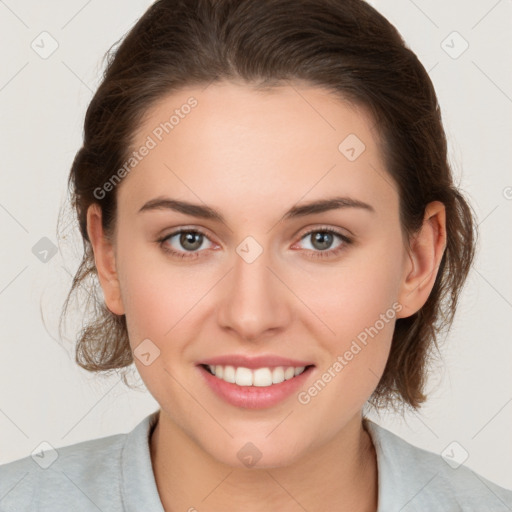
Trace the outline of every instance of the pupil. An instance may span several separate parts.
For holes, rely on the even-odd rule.
[[[201,246],[201,241],[200,237],[203,236],[199,233],[183,233],[180,238],[180,242],[183,247],[191,251],[197,249]],[[187,247],[187,243],[191,243],[193,247]],[[199,239],[199,243],[198,241],[197,239]]]
[[[314,237],[314,241],[315,243],[319,243],[320,247],[316,247],[319,249],[328,249],[332,243],[332,239],[333,235],[331,233],[325,232],[317,232]]]

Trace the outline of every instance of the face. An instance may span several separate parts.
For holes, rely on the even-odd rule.
[[[120,294],[118,303],[109,305],[125,314],[135,363],[147,388],[161,406],[163,417],[186,433],[202,450],[221,462],[240,467],[239,451],[250,442],[262,453],[261,463],[269,467],[289,464],[335,439],[347,426],[360,419],[361,409],[379,382],[388,356],[395,322],[400,315],[404,279],[409,267],[399,222],[399,200],[396,186],[385,170],[370,116],[317,87],[287,85],[264,92],[234,83],[216,83],[206,87],[173,93],[150,110],[135,137],[134,148],[150,148],[117,188],[118,206],[114,253]],[[280,366],[297,368],[298,375],[281,382]],[[345,198],[327,209],[302,207],[336,198]],[[203,364],[219,362],[221,377],[210,374]],[[260,384],[248,387],[236,384],[252,378]],[[178,206],[170,201],[195,204],[197,208]],[[172,128],[164,124],[177,109]],[[254,372],[236,367],[260,369]]]

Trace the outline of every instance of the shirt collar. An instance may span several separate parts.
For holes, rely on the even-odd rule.
[[[149,440],[152,432],[157,423],[161,411],[157,410],[145,418],[128,434],[121,453],[121,470],[123,505],[124,509],[128,512],[138,512],[142,510],[150,510],[156,512],[165,512],[158,493],[151,460]],[[382,501],[385,497],[384,490],[394,483],[388,480],[391,478],[389,468],[385,467],[386,463],[382,442],[382,432],[381,427],[367,418],[363,418],[363,425],[369,434],[375,448],[378,470],[378,512],[385,510],[385,505]]]
[[[151,461],[149,439],[152,432],[157,423],[159,415],[159,409],[145,418],[128,434],[121,453],[121,471],[122,489],[123,509],[129,512],[139,512],[143,510],[150,510],[156,512],[165,512],[159,496]]]

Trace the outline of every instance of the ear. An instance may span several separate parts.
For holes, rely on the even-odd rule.
[[[434,286],[438,271],[446,246],[446,213],[444,204],[438,201],[433,201],[426,206],[423,224],[419,232],[413,237],[408,255],[409,260],[404,270],[404,278],[401,286],[398,300],[403,307],[401,313],[397,314],[397,318],[403,318],[413,315],[425,304]]]
[[[124,309],[121,298],[120,287],[117,273],[114,248],[112,242],[107,239],[104,233],[102,225],[102,211],[98,204],[93,203],[89,207],[87,213],[87,232],[93,249],[95,262],[99,279],[103,292],[106,305],[111,312],[118,315],[124,315]]]

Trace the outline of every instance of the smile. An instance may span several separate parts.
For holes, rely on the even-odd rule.
[[[224,402],[239,408],[252,409],[261,409],[270,408],[286,401],[300,391],[313,376],[315,365],[299,366],[284,366],[248,368],[243,366],[200,364],[196,366],[205,383],[214,394]]]
[[[264,367],[255,369],[251,369],[244,367],[236,367],[228,365],[205,365],[206,369],[217,378],[229,383],[235,384],[239,386],[247,386],[266,387],[278,384],[291,379],[301,374],[305,371],[306,366],[296,367],[288,367],[280,366],[272,368],[268,367]]]

